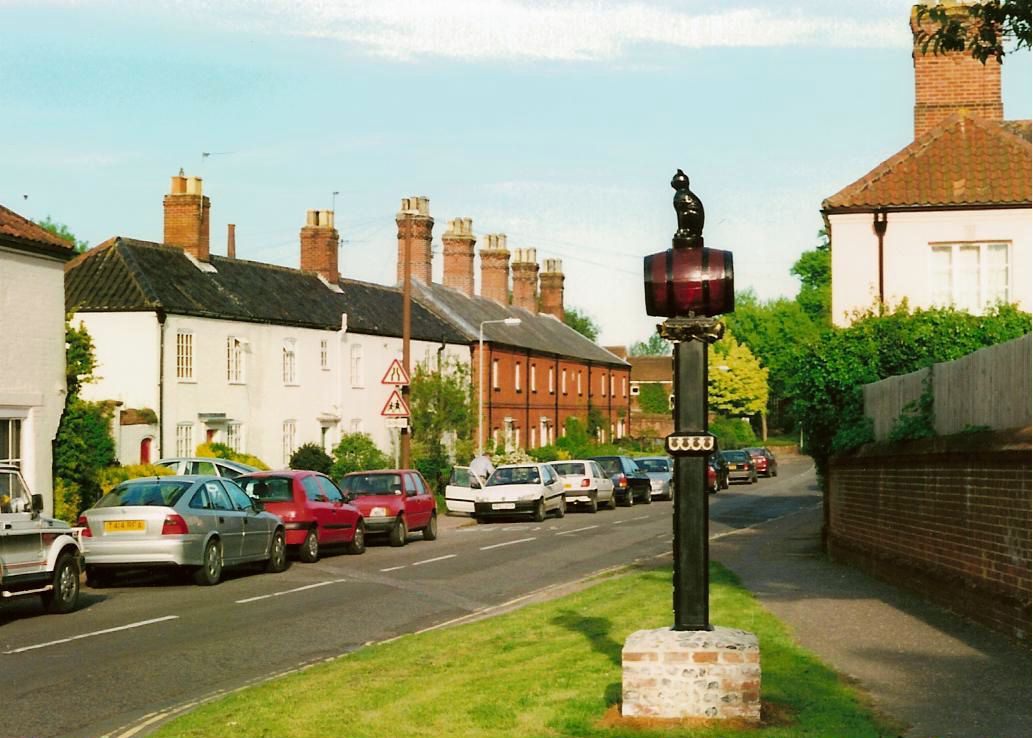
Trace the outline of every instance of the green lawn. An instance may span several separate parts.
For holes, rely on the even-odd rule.
[[[874,716],[855,692],[814,656],[795,645],[784,626],[739,585],[731,573],[715,564],[711,572],[711,610],[713,623],[752,631],[760,637],[765,713],[778,718],[758,730],[732,731],[718,726],[690,729],[637,730],[626,727],[601,727],[601,718],[620,699],[620,653],[624,639],[635,630],[670,624],[671,569],[642,570],[606,579],[578,593],[479,622],[400,638],[222,698],[164,726],[156,736],[201,736],[399,738],[406,736],[439,736],[451,738],[510,738],[556,736],[757,736],[843,738],[896,734]]]

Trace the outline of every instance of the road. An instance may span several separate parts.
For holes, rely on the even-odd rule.
[[[542,524],[519,521],[474,525],[464,519],[448,518],[436,542],[424,541],[415,533],[403,549],[372,542],[364,556],[330,555],[311,565],[296,562],[283,574],[236,572],[214,588],[197,587],[167,576],[119,581],[115,587],[99,590],[84,588],[81,609],[65,616],[44,615],[36,598],[5,602],[0,609],[0,669],[4,708],[0,736],[139,736],[195,701],[318,661],[343,654],[370,643],[444,624],[489,615],[559,590],[596,572],[664,554],[671,548],[671,503],[654,502],[595,514],[569,512],[564,519],[549,518]],[[710,497],[712,538],[819,503],[810,461],[803,459],[782,464],[779,476],[751,486],[739,485]]]

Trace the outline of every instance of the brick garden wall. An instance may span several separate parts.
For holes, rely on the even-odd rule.
[[[851,563],[873,574],[916,591],[941,604],[1022,641],[1031,638],[1031,452],[1029,427],[1017,431],[962,434],[890,445],[872,444],[851,455],[835,457],[830,461],[828,504],[828,549],[833,558]]]

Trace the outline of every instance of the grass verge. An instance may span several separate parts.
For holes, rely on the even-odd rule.
[[[788,738],[799,736],[858,738],[893,734],[836,673],[794,643],[783,624],[763,608],[730,572],[714,563],[711,572],[711,621],[752,631],[761,639],[762,695],[769,723],[747,732],[720,726],[637,728],[603,723],[605,713],[620,700],[621,650],[625,638],[635,630],[670,625],[671,569],[646,570],[608,579],[578,593],[479,622],[415,635],[368,647],[340,659],[224,697],[164,726],[156,735],[183,737],[240,735],[297,738],[337,736],[356,738],[447,736],[453,738],[576,736],[622,737],[757,736]]]

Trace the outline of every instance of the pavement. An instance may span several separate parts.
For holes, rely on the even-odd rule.
[[[817,505],[743,530],[729,532],[711,543],[711,557],[734,571],[763,604],[790,627],[798,642],[870,695],[875,709],[899,727],[900,735],[916,738],[1029,738],[1033,733],[1031,722],[1031,648],[947,611],[897,587],[869,577],[852,568],[829,561],[820,551],[821,506]]]

